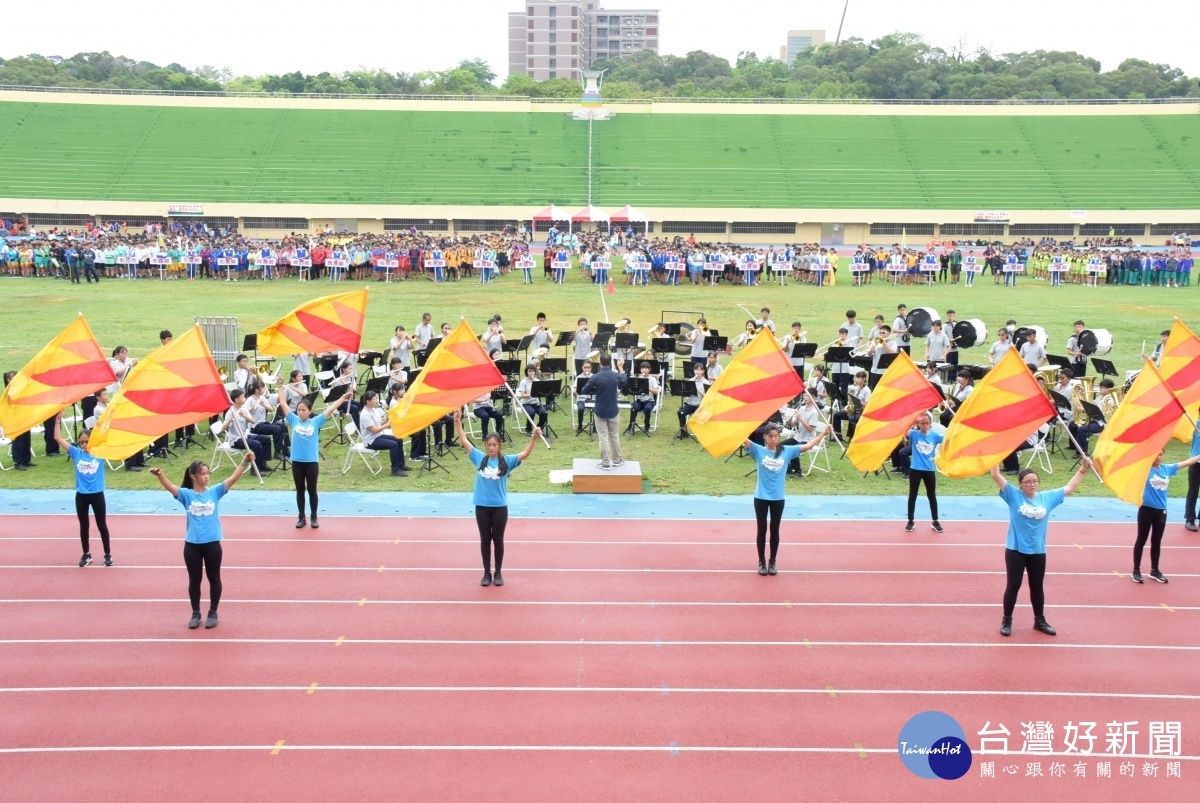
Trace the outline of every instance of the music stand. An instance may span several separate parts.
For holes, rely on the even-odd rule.
[[[1106,359],[1093,357],[1091,362],[1102,378],[1106,376],[1116,376],[1117,372],[1114,363]]]
[[[650,394],[650,384],[649,377],[634,376],[629,378],[625,391],[627,395],[635,397],[640,394],[646,395]],[[629,426],[623,432],[633,437],[639,430],[648,437],[650,436],[649,430],[645,426],[637,424],[637,414],[631,403],[631,418]]]
[[[651,349],[657,354],[673,354],[676,346],[676,342],[673,338],[664,336],[665,337],[655,337],[651,339]]]
[[[670,396],[681,398],[681,407],[682,409],[684,399],[696,395],[697,391],[695,379],[674,379],[668,381],[668,389]],[[688,438],[696,440],[693,434],[686,429],[686,424],[682,424],[671,441],[672,445],[676,440],[680,440]]]
[[[678,337],[681,333],[682,322],[664,322],[665,331],[665,335],[673,338]]]
[[[581,427],[577,429],[575,433],[577,437],[581,434],[587,433],[590,439],[594,436],[596,432],[594,416],[594,397],[592,409],[587,408],[585,402],[585,411],[590,414],[588,421]],[[582,391],[584,387],[591,378],[591,376],[586,377],[581,374],[575,377],[575,397],[582,395]]]
[[[716,335],[714,330],[710,330],[714,333],[705,336],[703,342],[705,352],[724,352],[728,345],[728,338]]]
[[[800,359],[799,366],[793,364],[793,367],[799,367],[802,373],[806,365],[806,360],[815,358],[817,348],[817,344],[801,343],[794,343],[791,348],[790,353],[790,359]]]
[[[498,371],[506,377],[515,377],[521,373],[521,364],[519,359],[499,359],[494,364]]]
[[[616,324],[611,323],[597,322],[597,335],[616,332]],[[593,341],[594,346],[595,341]]]
[[[550,380],[536,380],[531,383],[530,397],[541,399],[546,405],[548,412],[561,410],[554,400],[563,389],[563,380],[559,379]],[[547,418],[546,430],[547,434],[557,437]]]
[[[637,348],[638,344],[639,335],[635,333],[615,333],[614,344],[615,348],[619,350],[633,350]]]
[[[1048,355],[1046,357],[1047,362],[1059,369],[1070,369],[1073,364],[1069,358],[1057,355]]]
[[[615,333],[612,329],[607,331],[598,332],[592,343],[593,350],[598,350],[605,352],[609,350],[609,342]]]
[[[882,374],[895,360],[898,356],[898,352],[894,354],[881,354],[878,361],[878,367]]]
[[[1069,416],[1072,409],[1072,403],[1069,398],[1052,389],[1047,391],[1050,398],[1055,405],[1056,409],[1056,414],[1052,422],[1052,428],[1055,426],[1062,426],[1065,419]],[[1063,451],[1059,441],[1061,438],[1061,432],[1059,432],[1059,437],[1050,441],[1049,451],[1052,452],[1056,451],[1061,452]],[[1066,415],[1062,414],[1062,410],[1069,411]]]
[[[350,385],[339,385],[330,389],[328,394],[325,398],[325,409],[329,408],[331,404],[346,395],[350,389]],[[325,445],[328,446],[337,443],[349,445],[349,441],[339,424],[337,435],[330,439]]]
[[[564,373],[567,368],[567,358],[556,358],[546,357],[541,362],[540,366],[543,373]]]
[[[368,380],[366,384],[366,391],[374,391],[382,398],[387,391],[387,388],[391,380],[391,376],[385,375],[380,377],[373,377]]]

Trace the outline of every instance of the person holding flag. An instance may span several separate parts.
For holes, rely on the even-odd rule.
[[[76,446],[71,444],[63,437],[61,425],[62,417],[61,411],[53,420],[53,438],[67,453],[74,467],[76,491],[75,504],[79,521],[80,537],[83,553],[78,565],[81,569],[91,564],[88,511],[90,507],[95,517],[97,529],[100,534],[104,551],[104,566],[113,566],[109,531],[106,520],[105,477],[105,462],[88,453],[89,432],[85,430],[79,435]]]
[[[477,469],[473,493],[484,572],[480,585],[503,586],[502,566],[504,555],[504,536],[508,518],[507,495],[507,476],[529,458],[541,433],[541,428],[535,428],[526,447],[517,455],[501,455],[501,438],[496,431],[484,438],[485,452],[475,448],[466,435],[462,426],[462,408],[454,410],[455,431],[462,448],[469,453],[469,459]],[[492,573],[493,544],[495,561],[495,574]]]
[[[227,480],[210,487],[210,469],[204,461],[195,461],[186,468],[181,488],[167,480],[160,467],[152,467],[149,472],[159,481],[163,488],[172,494],[185,509],[187,516],[184,557],[189,577],[189,596],[192,608],[192,615],[188,625],[188,629],[196,629],[201,625],[200,592],[202,573],[207,575],[210,589],[210,607],[204,624],[207,630],[218,625],[218,608],[222,592],[220,571],[223,552],[221,542],[223,537],[218,514],[219,503],[252,463],[254,455],[247,453]]]
[[[909,476],[909,488],[907,504],[907,521],[905,532],[911,532],[915,530],[914,517],[916,500],[920,485],[924,483],[932,520],[932,529],[939,534],[944,532],[939,520],[936,492],[936,472],[934,464],[934,454],[944,439],[942,434],[931,431],[931,418],[927,412],[922,412],[916,419],[914,428],[908,433],[911,449]]]
[[[1040,491],[1040,478],[1036,470],[1029,468],[1021,470],[1018,475],[1019,488],[1015,488],[1001,475],[999,465],[992,465],[991,476],[999,490],[999,495],[1009,507],[1010,520],[1006,541],[1005,558],[1007,583],[1003,598],[1003,616],[999,634],[1006,637],[1011,635],[1012,618],[1017,596],[1026,573],[1029,577],[1029,594],[1035,617],[1034,629],[1049,635],[1056,635],[1056,631],[1047,621],[1044,614],[1044,595],[1043,584],[1046,568],[1046,542],[1049,513],[1078,488],[1092,464],[1090,458],[1084,456],[1082,465],[1063,488],[1050,491]]]
[[[350,393],[341,396],[320,414],[313,417],[307,399],[300,399],[293,413],[289,408],[281,377],[277,388],[278,408],[292,432],[290,456],[298,511],[297,530],[306,526],[304,499],[307,490],[311,515],[311,528],[319,529],[317,484],[319,475],[319,432],[326,422],[326,416],[350,399]]]
[[[1170,478],[1176,475],[1180,469],[1188,468],[1200,462],[1200,454],[1194,454],[1186,460],[1172,464],[1162,463],[1163,454],[1160,450],[1152,463],[1145,485],[1142,501],[1137,513],[1137,533],[1133,551],[1133,571],[1131,576],[1134,583],[1142,584],[1141,561],[1146,541],[1150,540],[1151,578],[1165,585],[1169,580],[1161,573],[1159,565],[1162,540],[1167,519],[1167,496]]]
[[[756,541],[759,561],[758,572],[760,576],[777,575],[776,561],[780,540],[780,525],[785,503],[785,471],[791,460],[798,460],[800,454],[817,447],[832,430],[832,426],[827,424],[815,437],[805,443],[780,445],[781,429],[776,423],[768,423],[763,433],[764,447],[747,438],[742,444],[754,460],[757,468],[757,478],[753,502],[757,524]],[[766,538],[769,513],[770,519],[770,544],[769,563],[766,554]]]

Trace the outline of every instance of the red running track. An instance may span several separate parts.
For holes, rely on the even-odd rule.
[[[319,532],[293,530],[284,519],[227,518],[222,623],[215,631],[188,631],[180,517],[114,517],[115,566],[78,569],[73,517],[6,517],[0,547],[0,756],[6,799],[241,799],[794,800],[802,797],[855,800],[1010,799],[1029,794],[1084,800],[1151,792],[1182,800],[1200,797],[1194,730],[1200,726],[1200,590],[1200,540],[1171,524],[1162,560],[1170,585],[1130,583],[1130,525],[1052,524],[1046,612],[1061,634],[1054,639],[1034,631],[1023,592],[1010,640],[998,635],[1004,524],[951,523],[946,534],[906,533],[894,522],[786,522],[778,577],[758,577],[749,522],[591,522],[519,520],[510,523],[505,588],[481,588],[472,522],[464,520],[325,519]],[[1094,755],[979,755],[966,777],[951,783],[918,779],[903,767],[895,746],[905,720],[925,710],[942,710],[960,721],[974,750],[985,723],[1004,724],[1017,751],[1024,722],[1049,721],[1061,754],[1066,723],[1096,721]],[[1107,722],[1138,722],[1133,756],[1103,755]],[[1181,723],[1180,756],[1151,755],[1150,722]],[[1095,778],[1100,761],[1110,761],[1113,778]],[[980,777],[984,762],[995,762],[996,778]],[[1044,777],[1025,776],[1037,762]]]

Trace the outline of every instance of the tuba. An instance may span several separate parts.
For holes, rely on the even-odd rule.
[[[631,324],[631,320],[627,318],[621,318],[616,325],[616,331],[620,333],[628,333]]]

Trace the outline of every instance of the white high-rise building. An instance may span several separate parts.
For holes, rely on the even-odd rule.
[[[525,10],[509,13],[509,74],[524,73],[539,81],[556,78],[581,79],[582,73],[598,60],[621,58],[646,50],[658,53],[660,12],[656,9],[600,9],[595,2],[587,0],[527,0]]]

